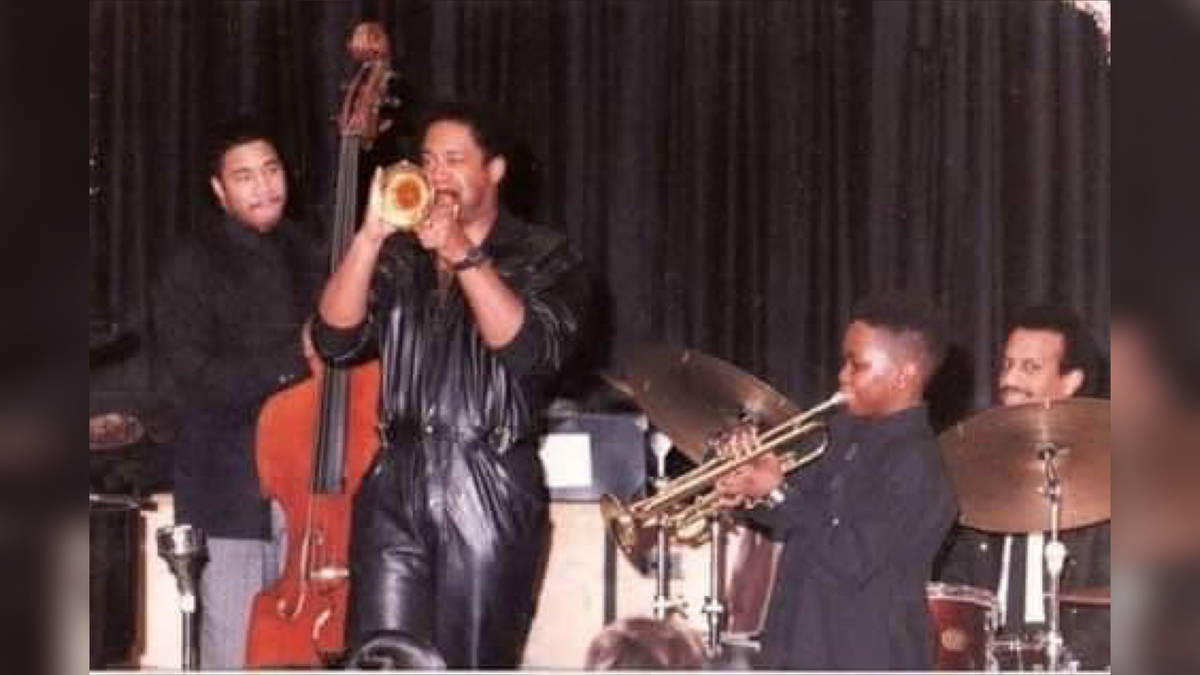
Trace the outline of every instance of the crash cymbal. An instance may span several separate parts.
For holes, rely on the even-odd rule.
[[[1092,587],[1060,591],[1059,600],[1064,603],[1080,605],[1084,605],[1107,606],[1111,604],[1111,592],[1109,587]]]
[[[762,381],[726,362],[694,350],[662,345],[646,345],[636,350],[630,360],[608,380],[620,384],[619,389],[628,391],[656,427],[670,438],[677,449],[695,462],[702,463],[707,440],[748,417],[762,428],[774,426],[801,412],[797,406]]]
[[[1048,502],[1044,495],[1045,467],[1038,450],[1049,445],[1060,449],[1055,463],[1062,488],[1061,529],[1081,527],[1108,519],[1111,512],[1109,403],[1101,399],[1072,398],[988,409],[946,430],[939,438],[944,458],[959,497],[962,523],[983,530],[997,532],[1034,532],[1049,529]]]

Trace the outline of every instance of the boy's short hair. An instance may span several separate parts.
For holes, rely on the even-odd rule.
[[[856,303],[851,314],[851,322],[860,321],[878,329],[884,330],[903,340],[909,340],[919,347],[925,379],[937,371],[945,357],[947,347],[942,320],[936,304],[925,298],[909,293],[889,292],[870,295]]]

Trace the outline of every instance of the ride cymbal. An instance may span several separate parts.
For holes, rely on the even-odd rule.
[[[1056,448],[1055,466],[1062,488],[1061,529],[1070,529],[1105,521],[1111,514],[1109,401],[1098,399],[1074,398],[994,408],[977,414],[943,432],[939,439],[944,457],[960,500],[960,522],[975,528],[995,532],[1040,532],[1049,528],[1048,501],[1044,491],[1046,468],[1040,452],[1046,448]]]

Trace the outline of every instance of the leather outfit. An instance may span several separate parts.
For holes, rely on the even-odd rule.
[[[396,236],[386,242],[373,277],[367,318],[356,328],[341,331],[316,319],[313,334],[316,349],[335,366],[381,354],[383,375],[381,406],[382,445],[355,498],[351,546],[351,599],[346,643],[353,649],[385,631],[400,631],[433,644],[450,668],[516,667],[533,617],[535,577],[546,540],[548,522],[547,493],[536,449],[537,421],[547,387],[578,343],[588,298],[588,279],[580,258],[560,234],[524,223],[502,210],[482,247],[503,279],[525,304],[524,324],[510,343],[494,351],[483,343],[460,287],[453,280],[439,288],[431,256],[408,237]]]

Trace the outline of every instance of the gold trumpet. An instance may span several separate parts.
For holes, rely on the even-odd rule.
[[[611,536],[625,554],[631,558],[654,543],[656,527],[664,527],[677,539],[688,541],[703,536],[705,521],[718,511],[718,496],[713,488],[718,480],[784,444],[816,431],[824,431],[828,425],[814,418],[845,402],[845,395],[839,392],[823,402],[790,418],[759,435],[754,450],[737,456],[716,457],[670,481],[654,495],[627,505],[611,494],[604,495],[600,500],[601,512]],[[777,452],[785,474],[809,463],[823,454],[828,444],[827,434],[819,447],[803,453],[793,450]],[[687,498],[700,495],[688,503]]]
[[[453,199],[449,193],[435,191],[421,168],[406,160],[402,160],[384,169],[381,176],[380,216],[392,231],[411,231],[427,219],[432,211],[435,201],[441,199]],[[458,203],[454,203],[455,217],[457,218]]]

